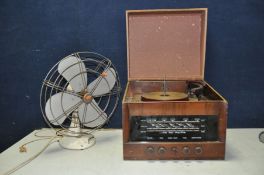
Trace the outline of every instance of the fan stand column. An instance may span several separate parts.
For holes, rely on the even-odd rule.
[[[63,136],[60,140],[59,142],[62,147],[68,149],[79,150],[86,149],[94,145],[96,141],[95,137],[91,134],[85,134],[87,135],[80,134],[81,132],[80,123],[77,110],[72,113],[72,119],[69,130],[67,130],[63,131]]]

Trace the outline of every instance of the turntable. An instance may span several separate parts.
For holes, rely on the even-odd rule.
[[[130,160],[137,159],[141,160],[156,159],[224,159],[225,155],[225,147],[227,116],[227,101],[204,80],[205,53],[206,43],[207,13],[207,9],[196,9],[160,10],[131,10],[126,12],[127,26],[127,48],[128,70],[128,81],[122,104],[123,120],[123,154],[125,160]]]

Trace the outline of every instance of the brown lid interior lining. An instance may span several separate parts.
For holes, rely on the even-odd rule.
[[[128,66],[128,76],[129,80],[155,80],[164,79],[165,76],[167,80],[195,79],[203,79],[204,67],[204,54],[205,50],[204,46],[206,29],[205,31],[205,19],[206,17],[205,10],[193,11],[186,11],[155,11],[151,12],[147,11],[133,12],[128,12],[127,14]]]

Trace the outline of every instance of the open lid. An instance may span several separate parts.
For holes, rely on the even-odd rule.
[[[206,43],[207,13],[207,8],[197,9],[155,10],[130,10],[126,12],[127,28],[127,47],[128,69],[128,80],[163,80],[165,76],[167,80],[200,80],[204,78],[205,53]]]

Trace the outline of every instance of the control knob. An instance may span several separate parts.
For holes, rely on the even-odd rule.
[[[145,151],[145,152],[150,154],[154,153],[154,148],[151,146],[150,146],[146,148]]]
[[[199,147],[195,147],[195,153],[197,154],[201,154],[202,152],[202,147],[198,146]]]
[[[184,148],[183,146],[183,153],[185,154],[189,154],[190,152],[190,151],[189,147],[185,146]]]
[[[166,148],[162,147],[161,146],[158,150],[159,155],[160,154],[164,154],[166,152]]]

